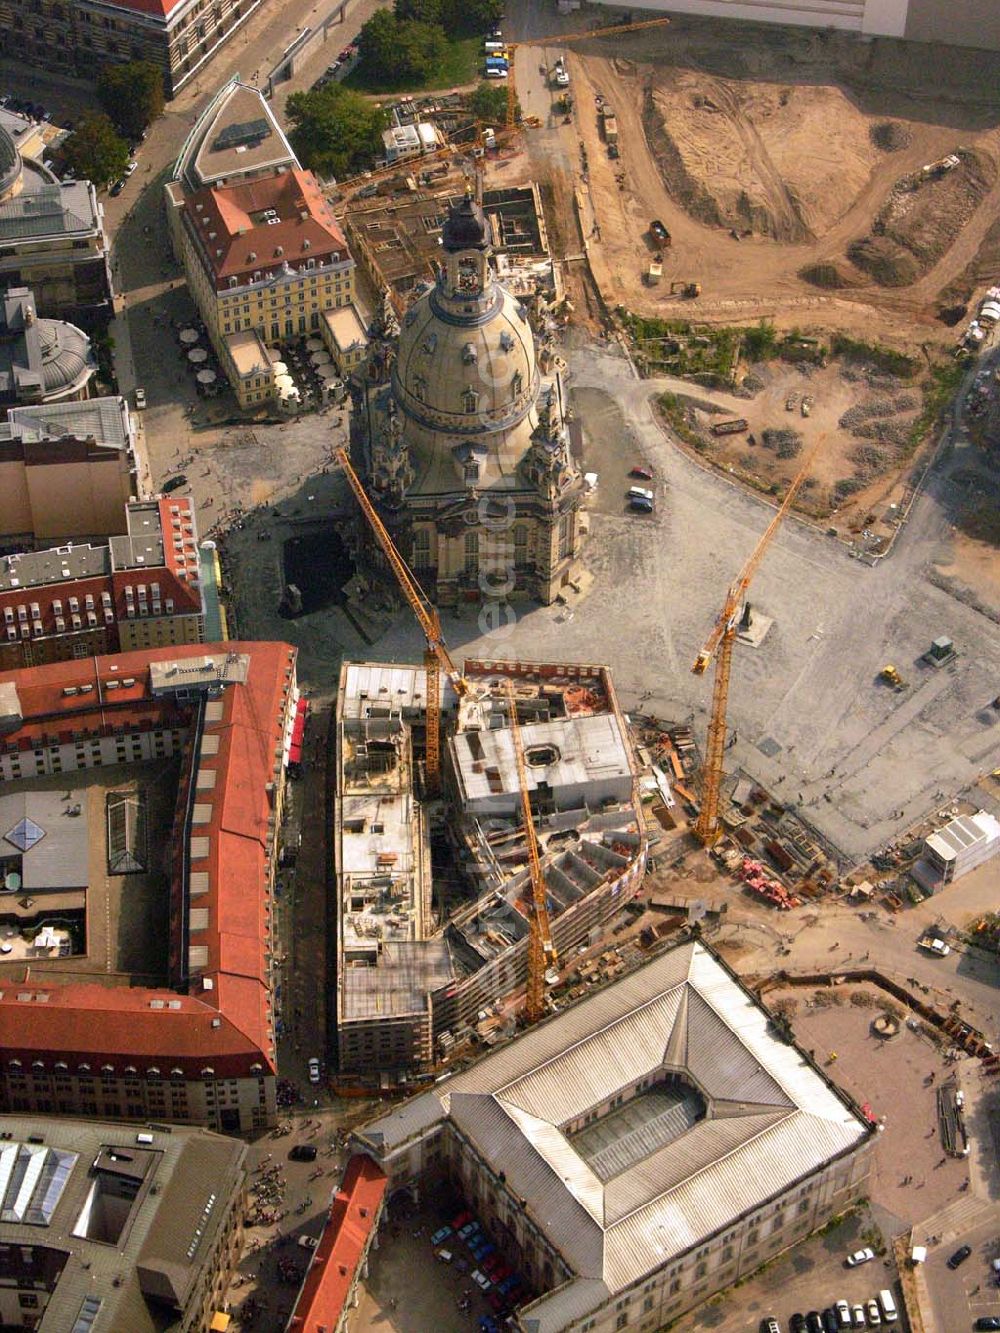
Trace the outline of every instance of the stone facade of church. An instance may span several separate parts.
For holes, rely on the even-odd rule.
[[[450,211],[442,233],[442,261],[436,282],[416,299],[398,329],[390,329],[373,351],[364,405],[367,481],[400,550],[437,605],[525,598],[551,603],[577,567],[584,533],[582,520],[583,478],[570,453],[563,385],[558,374],[540,375],[529,311],[495,278],[486,221],[479,206],[469,197]]]

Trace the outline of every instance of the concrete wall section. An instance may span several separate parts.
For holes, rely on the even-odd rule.
[[[907,39],[979,48],[987,50],[1000,50],[1000,7],[995,0],[909,0],[905,33]]]
[[[862,33],[869,36],[903,37],[905,34],[908,10],[912,5],[912,0],[866,0]],[[931,0],[942,9],[942,0]]]
[[[864,0],[666,0],[631,0],[630,9],[647,10],[704,17],[727,18],[773,24],[822,28],[835,28],[858,32],[862,30],[865,7]]]

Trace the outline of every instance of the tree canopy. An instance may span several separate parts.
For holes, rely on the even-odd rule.
[[[388,114],[360,94],[334,82],[318,89],[294,94],[287,99],[286,112],[293,126],[290,135],[292,147],[303,164],[325,176],[344,178],[366,169],[383,151],[382,132],[388,125]]]
[[[64,157],[79,179],[89,179],[99,186],[104,186],[124,173],[129,160],[129,146],[117,133],[109,117],[100,112],[88,112],[78,121],[75,129],[67,138],[63,146]]]
[[[362,26],[358,39],[359,55],[371,77],[387,84],[425,79],[442,59],[447,48],[447,40],[442,27],[416,19],[400,19],[389,10],[379,10]]]
[[[97,97],[102,107],[117,128],[128,138],[134,141],[138,139],[149,124],[164,111],[164,86],[162,72],[158,66],[148,61],[135,61],[130,63],[106,65],[100,72],[96,86]]]
[[[469,102],[470,111],[476,119],[498,128],[506,123],[507,111],[507,87],[482,81],[471,96]],[[515,120],[520,116],[519,103],[515,102]]]

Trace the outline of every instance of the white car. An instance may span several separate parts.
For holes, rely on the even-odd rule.
[[[853,1327],[857,1329],[864,1329],[866,1326],[866,1321],[864,1307],[860,1304],[855,1304],[852,1309],[852,1317]]]
[[[130,177],[136,170],[138,166],[138,162],[134,159],[131,159],[126,168],[124,173],[125,177]]]
[[[942,957],[948,956],[951,952],[951,948],[944,940],[939,937],[933,936],[926,936],[919,941],[919,946],[929,952],[937,956]]]
[[[557,86],[562,87],[570,86],[570,77],[568,72],[564,66],[561,65],[556,68],[555,79]]]
[[[655,497],[654,492],[647,488],[634,486],[629,488],[628,495],[630,499],[642,499],[650,502],[654,501]]]
[[[308,1074],[310,1083],[314,1085],[319,1084],[321,1076],[320,1071],[320,1060],[316,1057],[311,1057],[308,1061]]]
[[[145,392],[143,388],[136,388],[135,393],[135,405],[137,410],[144,410],[147,404]]]
[[[476,1268],[471,1274],[472,1279],[483,1292],[488,1292],[492,1285],[491,1279],[484,1273]]]
[[[834,1307],[840,1328],[844,1329],[851,1327],[851,1313],[850,1308],[846,1300],[841,1299],[836,1301]]]
[[[874,1260],[875,1256],[874,1250],[870,1247],[864,1247],[848,1256],[846,1260],[846,1266],[853,1267],[861,1265]]]

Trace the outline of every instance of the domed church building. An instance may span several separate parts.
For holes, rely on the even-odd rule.
[[[527,595],[549,604],[572,575],[581,548],[583,479],[570,453],[562,379],[540,375],[528,310],[498,281],[492,265],[489,225],[480,205],[470,196],[450,209],[442,230],[442,259],[436,281],[407,311],[398,336],[375,349],[366,404],[369,487],[381,503],[398,545],[433,600],[442,605]]]

